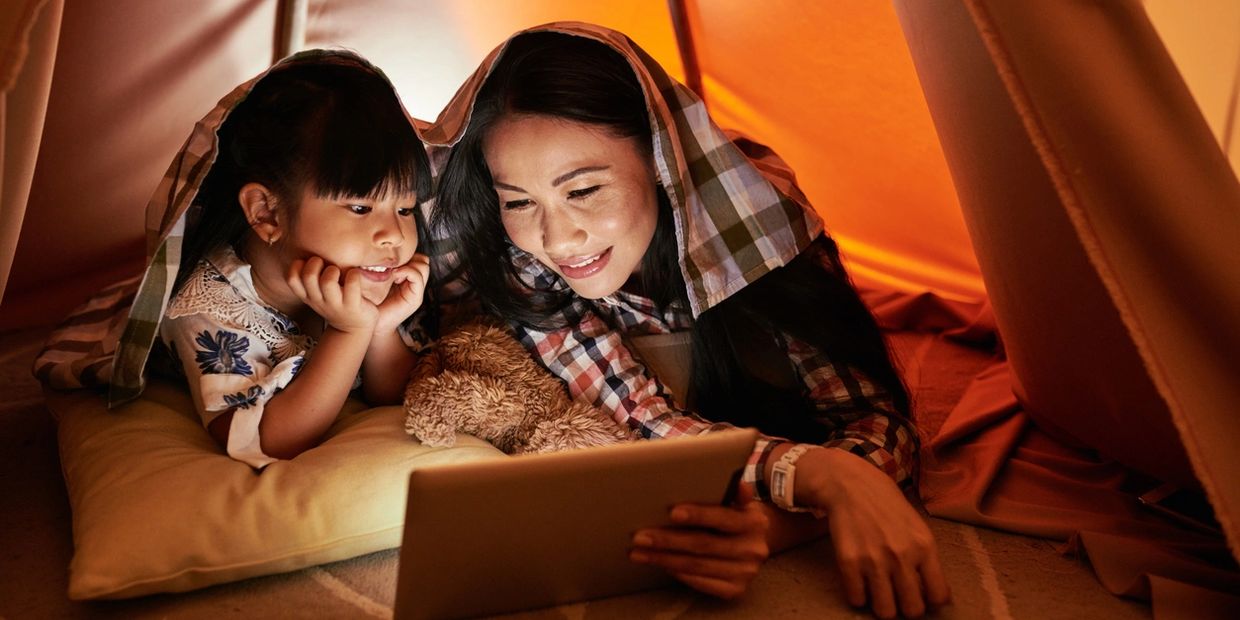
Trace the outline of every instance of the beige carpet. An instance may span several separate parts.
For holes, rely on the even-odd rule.
[[[379,618],[391,616],[397,565],[395,550],[286,574],[248,580],[189,593],[111,602],[77,603],[66,600],[67,568],[72,552],[70,516],[56,452],[55,426],[44,408],[39,388],[28,371],[45,331],[0,332],[0,618],[16,620],[30,618]],[[1111,596],[1099,585],[1089,567],[1081,561],[1060,555],[1050,542],[931,519],[954,598],[953,604],[934,615],[940,618],[1140,618],[1151,616],[1149,606]],[[520,614],[513,618],[670,618],[871,617],[844,604],[830,557],[830,542],[823,540],[772,558],[745,598],[721,603],[680,587]],[[923,433],[935,431],[970,377],[988,362],[987,354],[934,338],[901,333],[894,341],[908,371]]]

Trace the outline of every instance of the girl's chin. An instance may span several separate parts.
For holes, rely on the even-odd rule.
[[[362,297],[373,304],[378,305],[384,302],[390,293],[392,286],[390,282],[385,283],[367,283],[362,290]]]

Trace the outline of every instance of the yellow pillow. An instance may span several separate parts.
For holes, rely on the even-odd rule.
[[[58,419],[61,461],[71,506],[75,550],[69,572],[69,597],[74,600],[129,597],[159,592],[184,591],[260,575],[289,571],[400,546],[409,471],[429,464],[504,457],[503,453],[476,438],[460,434],[455,448],[428,448],[411,439],[403,430],[404,412],[398,407],[367,408],[351,399],[321,445],[290,461],[273,462],[260,474],[225,455],[200,424],[186,391],[154,379],[141,399],[112,411],[106,411],[102,397],[92,392],[48,393],[48,407]]]

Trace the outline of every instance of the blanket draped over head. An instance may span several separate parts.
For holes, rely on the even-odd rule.
[[[183,239],[193,231],[202,207],[195,199],[218,154],[218,130],[259,81],[278,68],[301,63],[336,63],[356,66],[375,73],[392,85],[380,70],[352,52],[332,50],[310,50],[290,56],[225,95],[211,111],[198,122],[168,168],[147,205],[145,219],[147,266],[141,279],[133,278],[109,287],[77,310],[54,332],[34,365],[35,375],[52,387],[63,389],[110,384],[108,404],[114,406],[138,397],[144,385],[144,371],[180,267]]]
[[[611,47],[628,59],[645,93],[649,108],[655,169],[673,208],[680,263],[694,317],[798,255],[823,231],[823,224],[797,185],[791,169],[771,150],[745,137],[719,128],[711,119],[701,98],[666,74],[662,67],[621,32],[583,23],[558,22],[515,33],[556,32],[595,39]],[[107,288],[80,308],[54,333],[35,363],[35,374],[52,387],[66,389],[109,383],[109,407],[131,400],[142,392],[146,364],[179,269],[183,237],[192,231],[199,207],[194,200],[218,152],[218,129],[259,80],[277,67],[300,62],[335,62],[358,65],[383,76],[379,70],[349,51],[313,50],[291,56],[227,94],[197,125],[170,165],[146,209],[147,268],[144,275]],[[410,119],[423,140],[431,146],[432,161],[442,161],[443,150],[458,142],[468,123],[477,92],[508,43],[496,48],[459,90],[435,123],[429,125]]]
[[[652,133],[655,169],[673,208],[681,269],[686,283],[692,312],[695,317],[799,254],[823,231],[823,223],[797,185],[792,170],[768,148],[734,132],[723,131],[711,119],[704,103],[695,93],[667,75],[663,68],[624,34],[598,26],[575,22],[556,22],[517,32],[513,37],[535,32],[554,32],[589,38],[606,44],[628,59],[646,96]],[[423,139],[433,145],[449,147],[459,141],[468,125],[479,90],[513,38],[496,48],[459,90],[435,123],[422,131]]]

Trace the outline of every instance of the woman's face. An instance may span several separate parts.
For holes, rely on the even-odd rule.
[[[652,240],[659,214],[652,162],[636,139],[615,137],[607,128],[540,115],[509,115],[501,118],[484,139],[484,154],[499,200],[503,225],[512,242],[564,277],[573,290],[584,298],[595,299],[615,293],[637,271]]]

